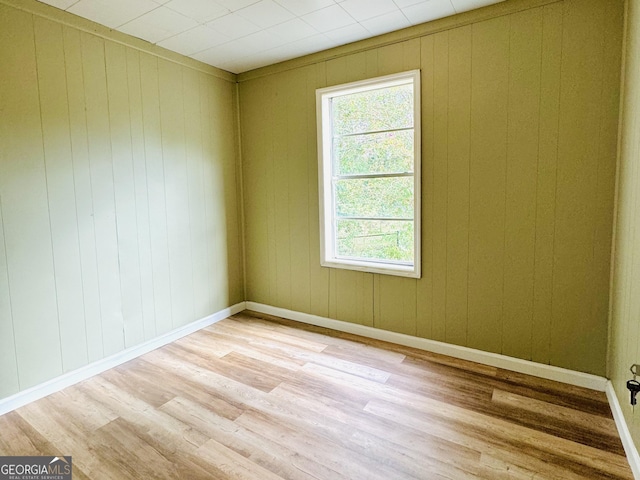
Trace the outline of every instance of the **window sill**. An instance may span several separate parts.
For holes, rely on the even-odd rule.
[[[339,259],[333,259],[330,261],[322,261],[320,266],[331,268],[351,270],[369,273],[398,276],[410,278],[420,278],[420,271],[413,265],[399,265],[380,262],[370,262],[353,260]]]

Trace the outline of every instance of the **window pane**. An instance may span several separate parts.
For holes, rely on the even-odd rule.
[[[336,163],[335,167],[337,175],[381,173],[401,173],[413,171],[414,142],[414,131],[409,130],[339,137],[334,139],[334,158]]]
[[[357,220],[337,220],[337,255],[341,257],[388,260],[411,263],[413,262],[413,245],[414,225],[413,221]]]
[[[335,190],[336,212],[338,217],[352,216],[363,217],[374,217],[413,218],[413,177],[393,177],[389,178],[355,179],[336,180]]]
[[[360,93],[336,97],[332,98],[332,114],[333,136],[374,131],[413,127],[413,86],[409,84],[368,91]]]

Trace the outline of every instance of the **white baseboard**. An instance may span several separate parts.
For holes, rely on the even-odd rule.
[[[626,455],[628,461],[635,479],[640,480],[640,456],[631,435],[623,414],[622,408],[619,402],[612,383],[611,381],[607,381],[606,389],[606,393],[609,403]]]
[[[55,378],[0,400],[0,416],[20,407],[82,381],[140,356],[235,314],[245,310],[245,302],[241,302],[204,318],[173,330],[143,343],[127,349]]]
[[[427,351],[500,368],[525,374],[604,392],[607,384],[606,378],[562,368],[469,348],[370,327],[299,312],[248,301],[245,305],[247,309],[288,319],[380,340],[386,341]]]

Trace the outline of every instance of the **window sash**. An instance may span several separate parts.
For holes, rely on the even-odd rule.
[[[329,87],[317,90],[317,102],[320,200],[321,265],[329,267],[350,269],[370,272],[419,278],[421,262],[420,211],[420,83],[419,70],[372,79],[351,84]],[[355,93],[408,84],[413,84],[413,125],[399,128],[353,132],[342,134],[334,134],[332,127],[333,114],[331,108],[333,98]],[[367,172],[350,174],[337,174],[339,161],[335,155],[334,141],[340,138],[397,132],[400,131],[413,131],[413,171],[399,172],[371,173]],[[413,189],[413,218],[392,216],[338,215],[339,205],[336,198],[336,185],[338,181],[401,178],[411,176]],[[385,222],[411,222],[413,226],[413,262],[383,258],[370,258],[338,254],[338,222],[343,220],[355,220]],[[412,234],[405,230],[404,245],[406,245],[407,233]],[[409,156],[404,156],[407,160],[406,167],[410,166],[408,162]]]

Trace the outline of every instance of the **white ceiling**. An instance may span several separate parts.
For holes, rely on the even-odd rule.
[[[234,73],[238,73],[367,38],[498,2],[503,0],[39,0],[45,3],[214,66]]]

